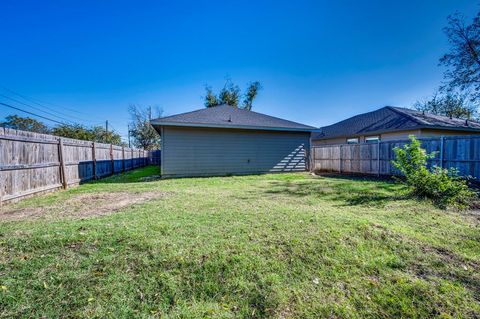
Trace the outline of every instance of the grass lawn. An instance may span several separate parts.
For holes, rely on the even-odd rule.
[[[11,317],[210,318],[304,318],[413,317],[480,318],[480,214],[440,211],[428,203],[407,199],[403,187],[390,182],[348,178],[313,177],[305,173],[277,174],[254,176],[159,180],[147,176],[158,174],[157,167],[148,167],[64,191],[36,197],[3,207],[0,216],[0,317]]]

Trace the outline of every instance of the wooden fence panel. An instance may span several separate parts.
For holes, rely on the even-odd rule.
[[[96,143],[95,151],[96,165],[96,174],[97,178],[101,178],[112,174],[110,154],[110,144]]]
[[[312,149],[313,156],[315,160],[315,168],[322,171],[342,171],[340,164],[340,151],[342,146],[334,145],[335,146],[317,147]]]
[[[125,156],[127,160],[123,159],[123,148],[119,146],[65,138],[49,135],[9,129],[0,127],[0,202],[16,199],[36,193],[61,188],[63,183],[70,185],[76,184],[93,179],[107,176],[136,167],[140,167],[148,164],[149,152],[135,149],[125,149]],[[132,166],[132,154],[136,158]],[[65,166],[64,173],[61,166]]]
[[[125,170],[129,170],[132,169],[132,155],[131,148],[127,148],[126,146],[125,151]]]
[[[62,138],[64,159],[66,168],[66,174],[65,174],[68,185],[76,184],[93,178],[93,172],[92,143],[90,142],[64,138]]]
[[[331,145],[313,146],[311,151],[312,171],[327,171],[343,173],[353,173],[387,175],[398,175],[399,173],[393,166],[391,162],[395,159],[394,147],[401,147],[409,142],[409,140],[397,140],[393,141],[383,141],[379,143],[346,144],[338,145]],[[429,153],[434,153],[434,157],[428,160],[428,165],[431,167],[435,165],[446,168],[456,168],[461,176],[468,176],[480,178],[480,135],[470,135],[466,136],[456,136],[425,138],[420,138],[423,148]]]
[[[61,183],[59,174],[58,145],[58,141],[54,138],[47,135],[2,128],[0,135],[1,142],[0,147],[0,183],[1,189],[0,196],[2,200],[7,200],[30,194],[31,189],[48,190],[55,187],[60,187]]]
[[[154,151],[149,151],[149,160],[151,164],[161,165],[161,150],[152,150]]]

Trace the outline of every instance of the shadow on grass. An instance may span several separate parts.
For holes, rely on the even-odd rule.
[[[122,183],[120,184],[131,183],[142,183],[156,181],[161,179],[160,172],[160,167],[155,165],[151,165],[149,166],[143,167],[104,178],[93,181],[89,181],[89,183],[103,184]]]
[[[403,186],[390,180],[377,180],[372,178],[356,177],[343,177],[330,178],[328,177],[318,178],[313,178],[302,181],[276,181],[270,184],[270,186],[261,190],[265,194],[273,194],[297,197],[310,197],[337,202],[341,205],[352,206],[352,205],[383,206],[389,201],[405,200],[411,198],[406,192]]]

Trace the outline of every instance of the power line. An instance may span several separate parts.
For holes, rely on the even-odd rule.
[[[8,88],[1,86],[0,86],[3,90],[7,91],[24,99],[50,110],[66,116],[72,116],[53,109],[46,106],[43,104],[48,104],[52,106],[59,107],[66,110],[80,114],[82,114],[90,116],[90,114],[62,106],[54,105],[54,104],[38,100],[19,93],[12,90]],[[76,118],[85,121],[92,121],[79,118]]]
[[[34,106],[31,105],[18,100],[7,96],[2,94],[0,94],[0,96],[1,96],[8,99],[34,109],[38,111],[42,112],[60,119],[69,122],[74,123],[74,121],[72,121],[63,117],[57,115],[43,110]]]
[[[30,104],[9,96],[0,93],[0,96],[38,111],[49,115],[59,119],[65,122],[61,122],[57,120],[52,119],[48,117],[36,114],[8,104],[2,103],[2,105],[7,105],[10,107],[32,115],[46,119],[53,122],[63,124],[68,124],[66,122],[69,122],[73,124],[77,124],[77,122],[69,118],[71,118],[86,122],[93,123],[92,126],[103,126],[104,121],[97,123],[98,119],[94,120],[88,120],[73,116],[63,113],[39,103],[33,98],[24,95],[2,86],[0,88],[13,94],[21,98],[37,105],[41,107],[39,108]],[[108,124],[113,130],[118,132],[108,120],[107,119]],[[43,108],[56,112],[53,113],[40,109]],[[70,109],[72,112],[87,114],[85,113]],[[66,116],[67,117],[60,116],[54,113],[56,113]],[[49,103],[47,104],[54,105]],[[64,108],[68,110],[68,108]]]
[[[65,125],[66,123],[61,122],[44,116],[33,113],[29,111],[24,110],[14,106],[1,102],[0,101],[0,105],[2,105],[16,110],[35,116],[44,119],[60,124]]]

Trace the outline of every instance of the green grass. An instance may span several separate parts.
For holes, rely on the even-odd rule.
[[[436,209],[429,203],[408,199],[402,186],[389,182],[355,178],[313,177],[303,173],[232,177],[157,180],[147,176],[159,174],[155,167],[148,167],[64,191],[28,199],[3,209],[43,208],[44,218],[0,222],[0,317],[16,317],[203,318],[314,318],[405,317],[479,318],[480,314],[480,221],[478,215]],[[79,196],[124,193],[160,192],[157,198],[125,207],[107,216],[81,218],[58,214],[59,206],[67,213],[71,199]]]

